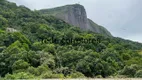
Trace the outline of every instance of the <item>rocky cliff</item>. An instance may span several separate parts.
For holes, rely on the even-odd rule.
[[[75,5],[68,5],[60,7],[49,9],[44,9],[40,10],[41,13],[45,15],[51,15],[63,20],[68,23],[75,26],[79,27],[83,30],[88,30],[92,31],[96,33],[105,34],[103,35],[111,36],[111,33],[106,29],[103,27],[98,25],[91,20],[87,18],[86,10],[85,9],[82,5],[78,4],[73,4]]]

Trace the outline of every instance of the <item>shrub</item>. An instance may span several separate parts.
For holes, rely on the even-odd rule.
[[[138,71],[139,66],[135,64],[130,65],[132,66],[125,66],[124,68],[120,73],[120,74],[125,75],[127,75],[129,77],[134,77],[134,74],[135,76],[137,69]]]
[[[138,70],[135,75],[135,77],[140,78],[142,78],[142,70]]]
[[[4,77],[6,78],[4,79],[34,79],[35,77],[35,76],[29,73],[22,72],[18,72],[20,73],[8,74]]]
[[[30,67],[27,69],[27,73],[28,72],[36,76],[39,76],[40,74],[38,70],[36,69],[38,68]]]
[[[12,66],[13,71],[22,70],[24,70],[28,68],[30,64],[26,62],[23,60],[19,60],[15,62]]]
[[[83,74],[79,72],[74,72],[76,73],[72,73],[67,76],[67,77],[74,78],[85,78],[84,74]]]
[[[64,75],[62,74],[54,74],[46,72],[47,73],[42,74],[41,77],[42,79],[55,78],[64,78]]]

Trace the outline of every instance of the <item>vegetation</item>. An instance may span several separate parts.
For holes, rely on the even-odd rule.
[[[23,6],[16,6],[16,4],[4,0],[0,2],[0,76],[5,79],[23,79],[44,78],[42,79],[51,78],[76,78],[93,77],[91,78],[98,77],[102,77],[104,78],[112,76],[113,77],[131,77],[129,78],[138,77],[142,77],[142,56],[141,54],[142,44],[119,38],[104,36],[100,34],[96,34],[92,32],[88,32],[82,31],[76,27],[70,25],[61,20],[55,18],[51,16],[45,16],[41,15],[36,11],[32,11],[27,8]],[[78,42],[83,39],[86,40],[90,39],[94,41],[87,43],[83,42]],[[61,39],[67,40],[70,39],[76,40],[73,42],[66,42]],[[7,31],[7,28],[18,30],[15,32]]]

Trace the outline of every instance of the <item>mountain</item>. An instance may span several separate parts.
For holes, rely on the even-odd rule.
[[[111,36],[111,34],[108,30],[103,27],[98,25],[91,20],[87,18],[87,14],[85,9],[82,5],[78,4],[73,4],[75,5],[68,5],[60,7],[49,9],[43,9],[39,11],[44,15],[51,15],[56,17],[57,18],[61,19],[70,24],[74,26],[80,27],[81,29],[86,31],[88,30],[92,31],[96,33],[105,34],[103,35]]]
[[[142,44],[140,43],[111,36],[107,36],[89,31],[84,31],[77,27],[72,26],[64,21],[53,16],[46,16],[42,14],[37,11],[33,11],[24,6],[18,6],[14,3],[9,2],[5,0],[1,0],[0,3],[0,80],[23,79],[49,79],[58,78],[62,79],[67,78],[101,78],[99,77],[108,78],[142,78]]]

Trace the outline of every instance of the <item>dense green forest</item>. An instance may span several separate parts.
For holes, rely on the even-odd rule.
[[[142,53],[141,55],[142,43],[134,42],[115,37],[110,37],[88,31],[83,31],[76,27],[72,26],[61,20],[55,18],[51,16],[47,16],[41,15],[37,10],[33,11],[23,6],[16,6],[16,4],[4,0],[0,0],[0,78],[5,79],[21,79],[44,78],[42,79],[51,78],[83,78],[87,77],[96,78],[115,78],[113,77],[122,78],[133,78],[142,77]],[[87,40],[93,40],[93,42],[81,42],[82,39]],[[69,42],[64,40],[68,40],[73,38],[74,42]]]

